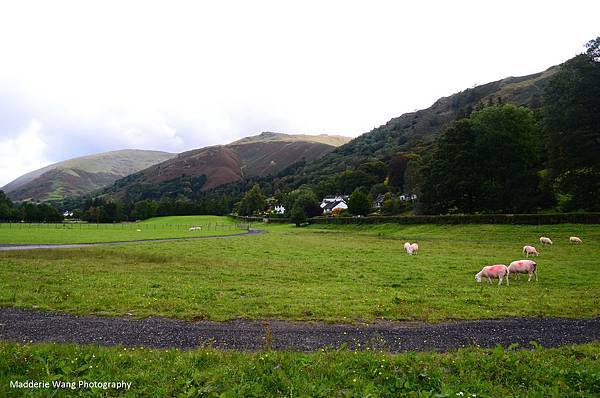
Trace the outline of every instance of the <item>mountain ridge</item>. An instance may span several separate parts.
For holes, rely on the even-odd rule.
[[[303,135],[264,132],[257,135],[242,138],[231,143],[200,148],[184,152],[174,157],[116,181],[112,185],[105,188],[102,193],[137,200],[143,198],[157,198],[162,195],[173,196],[180,194],[191,194],[212,189],[226,184],[243,181],[245,178],[257,176],[262,177],[276,174],[293,164],[300,162],[309,162],[319,158],[330,152],[343,142],[349,142],[350,137],[321,135]]]
[[[59,200],[69,196],[75,196],[91,192],[113,182],[117,179],[135,172],[154,164],[172,157],[177,154],[159,151],[132,149],[120,149],[122,150],[111,151],[77,157],[52,164],[25,174],[10,182],[1,188],[13,200]]]

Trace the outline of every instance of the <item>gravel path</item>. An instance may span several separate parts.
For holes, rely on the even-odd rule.
[[[214,235],[197,237],[152,239],[126,241],[104,242],[91,243],[69,244],[28,244],[24,245],[20,244],[0,244],[0,251],[11,251],[26,250],[45,249],[68,248],[78,248],[99,246],[120,245],[143,243],[165,242],[174,241],[189,241],[213,238],[228,238],[255,235],[266,233],[268,231],[255,229],[250,229],[246,232],[227,235]]]
[[[21,342],[51,342],[107,345],[140,346],[156,348],[176,347],[186,349],[202,346],[211,346],[222,349],[255,351],[269,347],[276,350],[314,351],[326,346],[336,348],[345,343],[351,349],[370,347],[391,352],[416,351],[442,351],[477,344],[483,347],[506,346],[516,342],[525,347],[533,340],[545,347],[591,342],[600,339],[600,319],[514,318],[495,320],[462,321],[434,324],[382,321],[371,324],[350,325],[300,322],[235,320],[226,322],[199,321],[191,322],[161,318],[152,318],[137,320],[131,318],[79,316],[14,308],[1,308],[0,313],[0,339]]]

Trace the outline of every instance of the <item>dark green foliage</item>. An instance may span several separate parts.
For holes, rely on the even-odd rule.
[[[356,189],[350,196],[348,203],[348,211],[353,215],[358,215],[365,216],[371,212],[371,202],[366,194],[360,190]]]
[[[488,107],[456,122],[438,138],[436,150],[423,169],[424,178],[422,190],[422,198],[425,212],[430,214],[451,213],[524,213],[535,210],[540,193],[539,188],[540,183],[536,168],[538,164],[536,147],[537,126],[532,113],[526,108],[509,105],[500,105]]]
[[[567,196],[562,210],[579,209],[593,211],[600,211],[600,61],[599,57],[600,37],[588,43],[588,52],[577,56],[563,64],[559,72],[551,79],[544,92],[543,125],[547,137],[550,177],[555,179],[559,192]]]
[[[0,190],[0,221],[21,222],[61,222],[64,217],[58,209],[52,205],[45,203],[41,203],[23,202],[15,206],[10,199],[6,196],[4,192]]]
[[[201,194],[201,190],[208,178],[204,175],[194,177],[182,175],[183,176],[160,183],[140,183],[131,185],[124,197],[126,201],[133,202],[146,199],[155,200],[160,200],[162,197],[175,198],[179,196],[184,196],[190,199],[197,199]],[[116,191],[121,187],[138,178],[138,175],[134,174],[118,181],[106,192]]]
[[[313,191],[308,188],[304,187],[293,191],[286,195],[284,202],[284,206],[286,209],[292,209],[298,205],[302,210],[306,217],[312,217],[321,215],[322,211],[319,204],[320,203],[317,197]],[[290,211],[290,215],[292,210],[287,210]]]
[[[13,205],[11,200],[5,195],[4,191],[0,190],[0,221],[5,221],[10,219]]]
[[[293,207],[291,213],[291,220],[298,228],[302,223],[306,222],[307,217],[306,216],[304,209],[300,203],[296,203]]]
[[[393,187],[397,187],[403,190],[404,182],[404,175],[407,168],[409,162],[409,158],[403,154],[397,154],[391,158],[389,165],[388,180],[388,185]]]
[[[132,210],[131,215],[132,218],[138,220],[142,220],[150,218],[155,216],[158,207],[158,203],[153,200],[143,200],[135,203]]]
[[[264,210],[265,206],[265,198],[259,185],[255,184],[244,196],[239,206],[238,213],[240,215],[247,216],[259,213],[260,211]]]
[[[107,223],[120,222],[126,220],[125,210],[129,211],[131,209],[125,209],[123,202],[116,200],[108,196],[85,200],[86,201],[83,207],[82,219],[86,221],[97,223]]]

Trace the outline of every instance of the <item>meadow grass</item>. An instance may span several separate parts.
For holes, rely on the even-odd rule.
[[[536,345],[530,350],[465,348],[445,353],[408,353],[392,355],[373,351],[325,350],[315,353],[281,352],[264,351],[255,353],[225,352],[208,349],[186,351],[94,346],[42,344],[22,345],[3,341],[0,345],[0,396],[49,396],[58,397],[78,395],[99,396],[156,396],[269,397],[273,396],[304,397],[379,397],[507,397],[511,396],[568,397],[598,396],[600,392],[600,343],[545,349]],[[67,381],[125,381],[131,383],[131,390],[64,390],[59,389],[25,390],[10,388],[10,380]]]
[[[151,239],[191,237],[215,235],[228,235],[242,232],[233,219],[227,217],[211,216],[182,216],[180,217],[158,217],[136,223],[96,224],[88,224],[84,223],[78,224],[28,224],[24,223],[0,224],[0,244],[48,244],[71,243],[85,243],[123,241]],[[190,232],[190,226],[202,226],[202,230]]]
[[[150,243],[124,246],[0,253],[0,305],[68,312],[78,314],[115,315],[131,314],[135,317],[162,316],[174,318],[224,320],[239,318],[262,319],[321,320],[329,322],[372,321],[376,319],[439,321],[454,319],[474,319],[516,316],[595,317],[600,316],[600,225],[563,225],[546,226],[476,225],[446,226],[429,225],[327,226],[295,227],[284,225],[262,225],[270,232],[264,235],[182,242]],[[535,243],[541,234],[554,239],[554,246],[538,247],[541,253],[537,258],[539,281],[528,283],[526,278],[511,280],[510,287],[475,283],[474,274],[487,264],[505,263],[522,258],[521,249],[524,244]],[[420,242],[421,250],[417,256],[406,256],[402,247],[405,240]],[[582,237],[585,244],[576,246],[568,243],[570,234]]]

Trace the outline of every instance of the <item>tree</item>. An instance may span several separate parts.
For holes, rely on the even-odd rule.
[[[473,213],[477,212],[500,213],[521,213],[535,210],[540,196],[536,140],[537,126],[531,111],[526,108],[512,105],[497,105],[484,108],[472,114],[470,118],[461,119],[452,124],[445,132],[438,137],[435,150],[422,169],[423,179],[421,200],[426,213],[434,214],[447,213]]]
[[[239,207],[238,213],[243,216],[253,215],[265,209],[265,198],[258,183],[254,185],[243,197]]]
[[[547,137],[548,157],[550,176],[556,183],[559,193],[563,194],[566,200],[563,204],[563,210],[581,209],[591,211],[600,211],[600,124],[600,37],[587,43],[588,51],[579,55],[564,63],[559,70],[547,84],[544,91],[543,127]]]
[[[302,187],[298,189],[293,191],[288,194],[285,200],[284,205],[286,209],[293,209],[296,205],[300,206],[303,210],[304,214],[308,217],[314,217],[319,215],[323,212],[320,207],[320,203],[317,197],[314,192],[310,188]]]
[[[404,175],[410,160],[406,155],[402,154],[397,154],[391,158],[388,168],[388,172],[387,181],[389,186],[396,187],[402,190],[404,185]]]
[[[11,218],[11,214],[13,205],[11,200],[5,195],[4,191],[0,190],[0,220],[5,221],[9,220]]]
[[[371,211],[371,204],[366,194],[360,190],[356,189],[351,195],[349,199],[348,205],[348,209],[351,214],[356,215],[368,215]]]
[[[303,223],[306,221],[306,215],[303,208],[300,204],[295,204],[291,212],[291,221],[294,222],[297,227],[298,227]]]
[[[135,203],[131,214],[133,218],[141,220],[150,218],[156,216],[156,211],[158,207],[158,203],[153,200],[144,200],[136,202]]]

